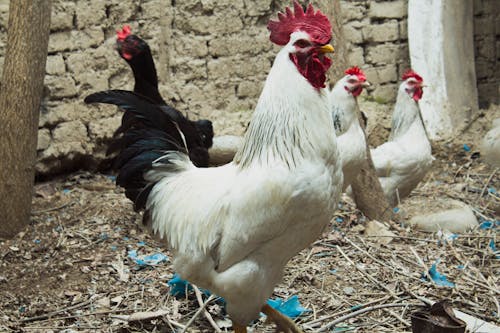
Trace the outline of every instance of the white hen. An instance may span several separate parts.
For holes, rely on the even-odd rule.
[[[357,111],[358,106],[356,98],[360,95],[364,87],[370,86],[362,70],[357,67],[352,67],[345,71],[346,75],[337,82],[330,93],[329,97],[335,129],[339,151],[342,161],[342,166],[344,177],[343,191],[348,187],[359,172],[366,157],[366,140],[364,132],[359,122]]]
[[[135,202],[139,209],[145,204],[145,222],[155,234],[166,241],[174,255],[173,266],[180,276],[225,298],[236,332],[246,332],[246,325],[263,311],[283,329],[293,332],[299,331],[291,322],[264,304],[282,277],[284,267],[290,258],[313,242],[321,233],[330,220],[341,191],[342,175],[325,86],[325,74],[331,63],[324,53],[334,51],[328,43],[331,38],[331,26],[326,16],[309,5],[306,12],[295,1],[293,13],[288,7],[285,14],[279,14],[279,21],[269,21],[270,40],[283,47],[277,56],[268,76],[243,142],[232,163],[219,167],[209,168],[196,168],[190,161],[178,132],[159,107],[151,104],[140,96],[115,91],[99,93],[87,97],[86,102],[101,102],[115,104],[126,111],[135,122],[124,136],[124,148],[119,156],[123,161],[118,181],[132,197],[140,187]]]
[[[374,165],[385,195],[391,205],[396,206],[399,200],[409,195],[412,191],[424,177],[430,168],[433,160],[431,153],[431,148],[421,116],[418,101],[423,93],[422,87],[423,79],[416,73],[410,70],[404,74],[402,78],[403,82],[399,88],[393,116],[389,141],[370,151]]]

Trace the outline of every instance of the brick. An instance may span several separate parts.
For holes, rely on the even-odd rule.
[[[398,79],[398,68],[396,64],[385,65],[387,66],[366,68],[365,73],[369,82],[374,85],[378,85],[391,82],[396,82]]]
[[[380,2],[370,1],[370,7],[368,13],[369,16],[375,18],[402,18],[407,16],[407,1],[403,0],[397,0],[393,1],[386,1]]]
[[[385,84],[383,85],[377,86],[371,93],[371,95],[378,99],[380,99],[384,101],[385,102],[393,102],[396,100],[397,92],[399,85],[397,84]]]
[[[361,30],[354,27],[353,24],[345,24],[343,28],[343,32],[345,40],[352,43],[356,44],[360,44],[364,41],[363,38]]]
[[[408,22],[405,18],[404,20],[399,21],[399,38],[402,40],[407,40],[408,38]]]
[[[60,76],[47,75],[45,78],[45,85],[49,91],[50,98],[59,99],[71,97],[75,97],[77,95],[77,91],[74,79],[70,75]]]
[[[73,28],[73,20],[75,13],[75,3],[68,1],[59,1],[54,3],[52,9],[50,31],[65,31],[69,30]]]
[[[397,20],[389,20],[391,21],[381,24],[377,24],[367,25],[362,28],[362,34],[365,41],[372,42],[379,42],[394,41],[399,38],[399,28]]]
[[[340,3],[341,10],[343,22],[348,22],[354,20],[359,20],[366,16],[365,15],[366,7],[364,3],[360,2],[356,2],[348,0],[341,0]]]
[[[48,129],[40,129],[38,132],[37,147],[37,151],[46,149],[48,148],[50,144],[51,138],[50,130]]]
[[[397,45],[391,44],[381,44],[383,45],[372,46],[367,49],[366,61],[371,63],[378,64],[388,64],[396,62],[400,53],[401,47]]]
[[[269,42],[268,32],[264,32],[256,35],[242,35],[238,33],[222,36],[215,36],[208,42],[210,55],[219,57],[224,56],[231,56],[239,54],[244,55],[257,55],[270,50],[272,46]]]
[[[106,13],[105,2],[98,0],[78,0],[76,6],[76,25],[78,29],[81,29],[92,26],[97,25],[103,21],[106,17]],[[92,8],[92,11],[87,9]]]
[[[357,66],[361,66],[365,64],[364,53],[364,51],[362,47],[353,47],[355,48],[351,48],[347,54],[347,60],[348,64],[352,66],[356,65]]]
[[[46,73],[50,75],[58,74],[62,74],[66,72],[65,63],[63,58],[61,54],[55,54],[57,55],[49,56],[47,57],[46,68]]]

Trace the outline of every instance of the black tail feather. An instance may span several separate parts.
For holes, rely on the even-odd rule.
[[[134,202],[134,209],[139,210],[144,209],[148,196],[154,185],[144,179],[144,173],[153,168],[153,163],[165,155],[167,151],[188,152],[183,136],[177,123],[172,117],[170,113],[165,111],[166,107],[157,105],[147,98],[129,91],[111,90],[90,95],[85,98],[85,103],[100,103],[113,104],[125,111],[121,129],[123,133],[117,136],[107,152],[118,152],[114,162],[114,167],[119,170],[116,181],[117,185],[124,187],[126,196]]]

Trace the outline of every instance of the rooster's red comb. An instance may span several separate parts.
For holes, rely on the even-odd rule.
[[[414,78],[415,79],[419,82],[423,82],[423,78],[418,74],[414,71],[410,69],[409,68],[402,76],[402,80],[404,81],[410,78]]]
[[[356,75],[360,81],[366,81],[366,77],[364,72],[358,67],[357,66],[353,66],[353,67],[347,69],[344,73],[347,75]]]
[[[128,25],[124,25],[121,30],[117,30],[116,32],[117,40],[119,41],[123,41],[126,37],[130,35],[131,31],[131,27]]]
[[[318,10],[316,13],[311,3],[309,4],[305,12],[300,4],[296,1],[294,1],[294,12],[288,7],[285,8],[285,13],[278,13],[278,21],[270,20],[267,27],[270,32],[271,32],[270,39],[273,43],[280,45],[286,45],[288,42],[292,33],[296,31],[303,31],[309,34],[311,38],[311,41],[321,45],[327,44],[331,38],[331,25],[327,17]]]

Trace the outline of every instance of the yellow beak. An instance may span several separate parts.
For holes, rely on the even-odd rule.
[[[333,53],[334,51],[334,49],[332,45],[328,44],[327,44],[325,45],[324,45],[320,47],[318,47],[318,51],[321,53]]]

